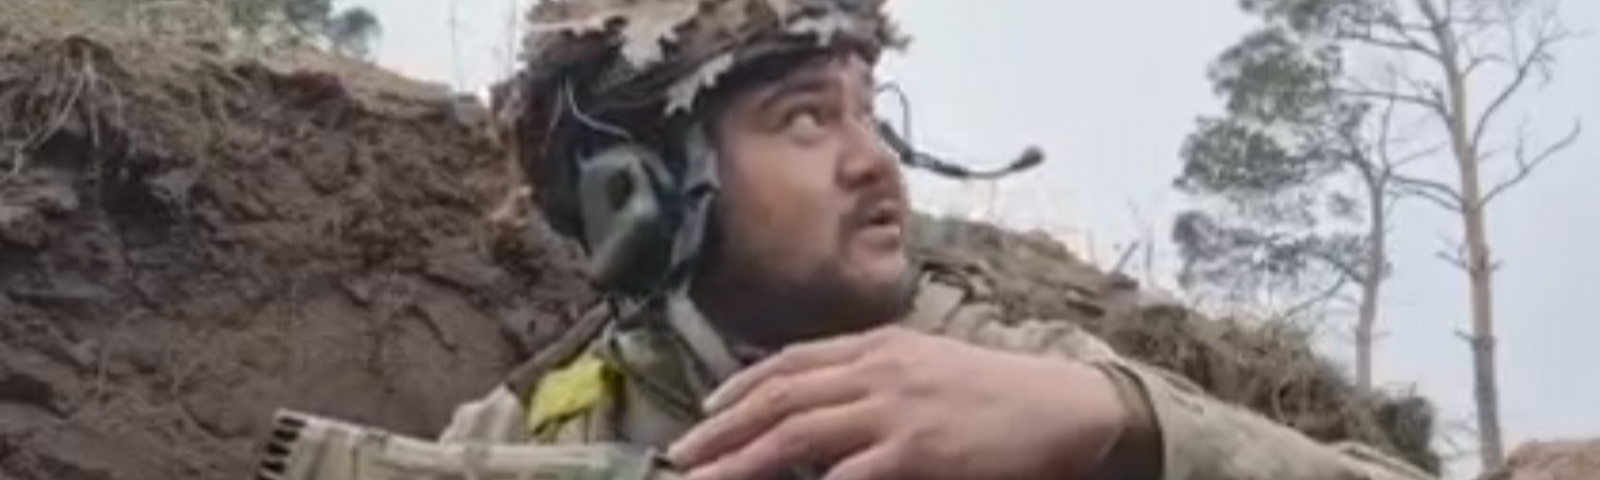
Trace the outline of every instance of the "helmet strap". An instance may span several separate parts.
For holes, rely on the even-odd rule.
[[[706,256],[714,200],[722,188],[717,173],[718,156],[703,123],[697,123],[685,129],[682,144],[682,166],[676,207],[682,220],[675,233],[671,258],[671,267],[668,273],[667,288],[686,286],[701,259]]]

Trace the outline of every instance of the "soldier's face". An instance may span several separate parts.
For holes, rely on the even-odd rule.
[[[781,337],[805,337],[892,320],[881,317],[892,315],[909,265],[905,254],[908,210],[905,186],[896,157],[876,131],[873,108],[875,88],[870,65],[854,55],[838,55],[814,59],[769,81],[733,93],[715,120],[714,135],[721,158],[720,237],[714,271],[740,290],[723,294],[748,296],[794,315],[763,315],[761,329]],[[801,315],[820,318],[786,318]]]

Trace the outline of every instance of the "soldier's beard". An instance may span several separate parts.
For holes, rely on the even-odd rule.
[[[761,275],[757,268],[743,268],[698,279],[690,290],[695,302],[711,323],[733,340],[763,349],[779,349],[786,345],[868,330],[894,322],[907,313],[911,306],[913,283],[911,271],[897,283],[865,286],[851,283],[835,270],[825,269],[799,279],[776,280],[776,276]]]

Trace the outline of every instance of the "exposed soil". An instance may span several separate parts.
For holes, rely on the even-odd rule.
[[[379,424],[407,433],[431,434],[443,425],[454,404],[486,391],[517,360],[590,298],[559,244],[524,234],[504,243],[484,217],[507,186],[492,140],[480,134],[482,113],[421,84],[345,64],[341,73],[293,58],[233,62],[186,45],[150,44],[92,36],[28,36],[7,31],[0,41],[0,202],[0,478],[24,480],[246,478],[254,440],[273,409],[288,406]]]
[[[452,98],[441,89],[311,52],[232,60],[212,45],[157,42],[105,34],[27,33],[0,20],[0,480],[244,478],[264,422],[276,407],[300,408],[425,436],[437,432],[456,403],[485,392],[508,368],[556,334],[593,298],[578,272],[572,249],[534,221],[518,229],[494,222],[514,181],[478,107]],[[1053,241],[974,224],[928,221],[917,226],[921,252],[969,262],[995,276],[995,296],[1013,313],[1079,320],[1136,356],[1183,371],[1213,391],[1324,439],[1361,438],[1433,470],[1431,407],[1419,399],[1357,393],[1334,366],[1314,357],[1302,333],[1199,318],[1139,291],[1132,282],[1094,271]]]

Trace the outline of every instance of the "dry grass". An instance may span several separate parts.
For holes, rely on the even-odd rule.
[[[67,34],[129,32],[148,38],[176,39],[182,41],[200,41],[225,42],[228,36],[223,13],[215,2],[200,0],[175,0],[141,1],[136,5],[130,0],[108,1],[34,0],[7,0],[6,9],[0,16],[0,26],[33,33]]]
[[[949,219],[939,220],[923,218],[914,225],[914,242],[920,255],[966,263],[987,274],[993,283],[995,299],[1012,318],[1056,319],[1076,322],[1110,342],[1127,355],[1181,373],[1221,399],[1237,403],[1323,441],[1357,440],[1396,454],[1425,470],[1438,471],[1440,459],[1431,447],[1435,420],[1433,407],[1426,400],[1406,392],[1389,394],[1359,390],[1338,365],[1315,353],[1308,330],[1288,323],[1205,318],[1152,292],[1142,291],[1132,279],[1103,273],[1076,257],[1062,245],[1040,235],[1021,235],[984,224]]]

